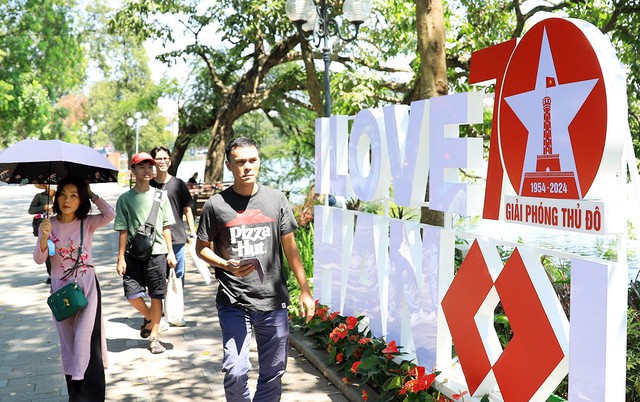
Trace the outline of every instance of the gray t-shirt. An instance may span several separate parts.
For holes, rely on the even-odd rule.
[[[231,187],[213,196],[204,204],[200,218],[197,237],[201,240],[212,242],[215,253],[225,259],[254,256],[259,259],[264,271],[264,282],[260,280],[258,273],[254,271],[246,277],[237,277],[223,269],[215,267],[215,275],[220,284],[216,300],[218,304],[229,307],[234,307],[249,311],[270,311],[286,308],[290,303],[282,261],[281,236],[292,232],[298,227],[287,200],[282,192],[259,184],[258,192],[248,198],[235,193]]]

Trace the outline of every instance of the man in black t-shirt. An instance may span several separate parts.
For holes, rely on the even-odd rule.
[[[313,315],[315,306],[293,233],[297,225],[287,200],[282,192],[258,184],[257,180],[260,164],[258,149],[253,140],[242,137],[232,140],[226,147],[226,166],[233,174],[234,184],[226,190],[212,196],[204,205],[200,218],[196,248],[198,255],[205,261],[215,267],[215,275],[219,285],[216,301],[223,338],[224,355],[223,365],[225,393],[227,401],[246,400],[250,393],[248,388],[249,352],[252,333],[255,331],[260,363],[258,385],[253,399],[257,401],[279,401],[281,393],[281,380],[286,368],[289,329],[287,307],[290,303],[283,266],[282,250],[301,288],[300,310],[309,321]]]
[[[152,187],[163,189],[167,194],[174,216],[175,224],[170,227],[172,238],[172,246],[177,262],[175,269],[176,277],[181,279],[183,288],[185,280],[185,245],[188,239],[195,239],[195,227],[192,209],[193,200],[189,191],[185,183],[180,179],[168,174],[169,167],[171,166],[171,154],[168,148],[161,146],[153,148],[150,154],[155,159],[157,173],[155,178],[149,182]],[[183,215],[185,216],[189,230],[189,237],[187,238],[183,221]],[[184,318],[178,322],[169,322],[175,326],[185,326]]]

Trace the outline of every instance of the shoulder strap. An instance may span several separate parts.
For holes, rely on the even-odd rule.
[[[162,198],[162,192],[164,192],[160,189],[156,189],[155,191],[153,205],[146,222],[148,224],[155,226],[156,221],[158,212]]]
[[[77,276],[77,268],[81,258],[82,251],[83,245],[84,231],[83,229],[84,219],[81,219],[80,230],[80,244],[76,261],[74,265],[62,278],[64,279],[69,278],[72,274],[74,277],[74,281]]]
[[[77,276],[77,267],[79,263],[81,257],[83,246],[84,231],[83,229],[84,219],[81,219],[80,230],[80,245],[78,251],[78,255],[74,267],[72,268],[74,272],[74,278],[78,277]]]

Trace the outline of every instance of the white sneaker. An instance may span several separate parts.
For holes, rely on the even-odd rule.
[[[183,319],[185,318],[182,318],[178,321],[169,322],[170,325],[176,327],[185,327],[186,325],[186,321]]]
[[[170,327],[170,326],[165,317],[163,316],[160,321],[159,328],[159,332],[163,332],[167,331]]]

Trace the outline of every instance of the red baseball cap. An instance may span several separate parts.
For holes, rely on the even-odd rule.
[[[149,154],[145,152],[141,152],[134,155],[131,160],[131,167],[132,167],[137,164],[147,161],[151,162],[154,165],[156,165],[156,162],[153,157]]]

